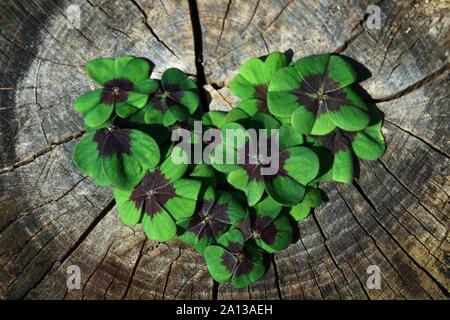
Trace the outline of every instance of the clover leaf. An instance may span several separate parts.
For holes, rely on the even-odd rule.
[[[111,126],[94,131],[90,131],[84,135],[74,149],[73,154],[73,159],[77,167],[96,182],[103,186],[112,184],[115,188],[132,188],[141,180],[147,170],[156,167],[160,159],[160,152],[157,144],[152,137],[136,129],[120,129],[114,126]]]
[[[268,167],[276,166],[271,156],[272,148],[271,138],[267,140],[268,153],[264,154],[259,152],[255,153],[251,146],[259,144],[249,136],[245,134],[245,129],[239,125],[234,123],[225,125],[221,130],[222,134],[222,142],[214,151],[211,158],[212,165],[217,170],[228,174],[227,180],[234,187],[245,192],[249,206],[252,206],[259,202],[266,191],[274,200],[283,205],[288,206],[296,205],[304,196],[305,186],[317,176],[319,169],[319,160],[316,154],[309,148],[302,146],[294,146],[296,141],[291,141],[281,135],[279,145],[286,148],[278,151],[278,170],[273,174],[264,174]],[[242,141],[227,141],[226,131],[235,131],[237,135],[244,135]],[[228,156],[232,163],[224,163]]]
[[[199,105],[199,98],[196,91],[197,89],[195,82],[188,78],[186,74],[177,68],[168,68],[163,74],[161,79],[158,83],[157,89],[150,99],[145,107],[142,111],[144,115],[145,122],[151,124],[162,124],[166,126],[172,125],[176,122],[185,120],[196,111]]]
[[[268,196],[254,207],[253,212],[249,213],[245,218],[238,226],[244,237],[245,241],[253,239],[257,245],[269,253],[273,253],[285,249],[293,242],[294,236],[294,231],[291,218],[282,211],[282,206],[276,202],[269,196]]]
[[[257,281],[264,276],[267,270],[263,254],[253,242],[245,242],[243,235],[238,229],[232,229],[217,239],[218,244],[208,246],[205,250],[204,255],[208,268],[209,272],[214,279],[221,283],[231,280],[232,285],[236,288],[243,288]]]
[[[321,202],[321,194],[319,189],[312,187],[308,186],[306,189],[305,195],[301,202],[291,208],[289,212],[290,214],[295,220],[299,221],[303,220],[309,216],[311,209],[319,206]]]
[[[192,217],[179,221],[178,225],[182,227],[183,230],[179,238],[183,241],[189,244],[193,244],[198,252],[203,253],[207,246],[215,243],[217,238],[225,232],[232,226],[240,222],[244,217],[246,213],[246,209],[235,199],[231,193],[223,192],[216,193],[211,186],[206,191],[200,204],[200,208]]]
[[[216,172],[213,167],[205,163],[201,163],[196,165],[195,165],[189,175],[190,178],[200,181],[202,184],[202,186],[207,187],[212,186],[210,187],[216,188],[217,184],[218,184],[216,174]]]
[[[192,216],[195,210],[197,198],[201,186],[201,182],[190,179],[182,179],[189,165],[184,164],[175,164],[169,155],[160,166],[152,170],[148,171],[142,180],[135,188],[130,190],[116,189],[113,191],[121,221],[127,225],[133,226],[140,222],[142,223],[144,231],[148,238],[152,240],[165,241],[170,240],[177,234],[176,222]],[[171,152],[179,152],[183,155],[184,151],[177,148]]]
[[[292,125],[298,132],[306,134],[323,135],[332,131],[337,127],[347,131],[356,131],[364,129],[368,124],[370,119],[366,105],[358,95],[349,85],[357,80],[356,73],[350,65],[341,57],[336,55],[323,54],[306,57],[287,67],[279,69],[274,75],[268,89],[268,108],[276,116],[284,118],[290,117]]]
[[[337,129],[326,135],[310,137],[310,140],[314,141],[316,145],[324,147],[332,153],[332,164],[330,169],[320,180],[333,180],[346,183],[350,183],[353,179],[354,167],[354,155],[361,159],[370,160],[376,160],[384,153],[385,147],[384,138],[381,131],[382,119],[380,112],[375,109],[371,110],[371,123],[363,130],[355,132],[351,132],[340,129]]]
[[[124,56],[116,59],[108,58],[101,58],[95,59],[87,63],[86,68],[88,76],[103,88],[90,91],[79,97],[75,102],[75,110],[84,115],[84,122],[87,127],[95,128],[100,126],[104,123],[115,113],[123,118],[127,117],[146,105],[148,99],[148,95],[157,89],[157,81],[149,79],[150,73],[150,64],[147,60],[130,56]]]
[[[287,66],[289,62],[286,56],[280,52],[273,52],[264,59],[258,58],[251,58],[242,65],[239,70],[239,74],[232,79],[230,83],[230,90],[242,100],[236,106],[236,108],[245,111],[248,115],[252,116],[258,112],[269,113],[267,106],[267,93],[270,82],[275,72],[281,68]]]

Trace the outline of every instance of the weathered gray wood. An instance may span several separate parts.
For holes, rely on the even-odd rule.
[[[282,299],[339,299],[448,298],[450,289],[449,266],[449,121],[447,88],[449,81],[449,8],[445,1],[380,1],[382,30],[368,30],[365,26],[365,11],[371,1],[303,1],[299,0],[221,1],[197,0],[198,18],[192,17],[188,2],[181,0],[80,1],[81,30],[71,29],[65,10],[73,1],[5,1],[0,4],[0,151],[0,298],[59,299],[205,299],[219,298]],[[70,158],[75,141],[84,133],[81,119],[72,109],[73,99],[93,86],[86,79],[83,68],[86,61],[95,57],[128,54],[147,57],[156,64],[155,76],[169,66],[179,67],[200,80],[206,77],[211,109],[229,110],[238,101],[226,87],[241,63],[251,56],[266,55],[270,50],[294,51],[294,59],[320,52],[341,52],[362,63],[372,74],[361,84],[385,115],[384,131],[388,144],[387,153],[377,162],[361,162],[360,176],[353,185],[325,184],[324,188],[330,199],[300,225],[300,241],[275,256],[271,268],[264,279],[246,289],[235,290],[229,284],[216,286],[210,278],[202,257],[181,242],[158,243],[146,240],[140,228],[128,228],[119,222],[110,190],[98,187],[75,168]],[[82,290],[66,290],[67,266],[79,265],[82,271]],[[382,272],[382,290],[369,290],[366,285],[368,265],[378,265]],[[192,18],[201,24],[201,30],[192,28]]]

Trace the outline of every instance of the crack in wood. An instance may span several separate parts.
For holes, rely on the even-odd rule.
[[[260,4],[260,0],[257,0],[251,16],[247,24],[246,23],[246,28],[250,25],[253,20],[254,17]]]
[[[279,300],[283,300],[283,299],[280,286],[278,271],[277,266],[275,259],[274,254],[271,254],[270,259],[271,257],[271,263],[273,267],[274,271],[275,284],[277,289],[277,293]]]
[[[144,239],[137,258],[132,270],[130,277],[123,295],[122,296],[122,301],[126,297],[131,287],[136,272],[142,257],[144,252],[144,248],[147,241],[147,237],[144,238]]]
[[[349,37],[345,39],[341,46],[337,47],[334,51],[335,54],[340,54],[346,50],[350,44],[366,31],[364,24],[367,20],[368,18],[368,14],[364,14],[360,20],[352,27]]]
[[[133,5],[137,8],[142,15],[143,17],[143,22],[145,26],[154,38],[160,43],[173,55],[179,60],[182,61],[178,55],[161,39],[160,38],[148,22],[148,16],[141,4],[136,0],[130,0]]]
[[[327,243],[328,242],[328,238],[325,233],[324,230],[317,217],[315,210],[314,211],[311,215],[313,219],[316,224],[321,235],[324,240],[323,245],[331,259],[333,263],[337,269],[341,274],[351,291],[351,286],[348,280],[333,254],[330,248]],[[329,271],[330,275],[332,274]]]
[[[199,92],[200,103],[201,111],[204,112],[208,111],[208,101],[206,93],[204,87],[207,83],[206,76],[203,63],[204,63],[203,56],[203,34],[197,5],[196,0],[189,0],[189,8],[194,44],[195,62],[197,83],[199,88],[198,92]]]
[[[373,103],[377,103],[391,101],[412,93],[412,92],[422,88],[439,77],[447,72],[450,68],[450,63],[446,63],[438,69],[424,77],[420,80],[414,83],[399,91],[380,98],[373,98],[369,101],[365,102]]]
[[[443,261],[432,252],[429,247],[430,245],[424,243],[418,238],[414,232],[414,227],[412,232],[409,227],[403,223],[401,217],[397,216],[392,209],[388,207],[383,203],[382,205],[398,223],[401,227],[421,245],[423,246],[430,256],[434,258],[438,261],[440,261],[445,264],[445,261]],[[373,171],[369,166],[369,169],[379,182],[381,186],[383,186],[391,198],[396,200],[407,214],[408,216],[412,218],[412,221],[416,221],[425,231],[427,231],[430,236],[436,240],[434,242],[438,240],[419,219],[412,214],[392,193],[389,187],[385,185],[381,179]],[[377,212],[381,212],[377,209],[376,210]]]
[[[211,294],[212,300],[218,300],[218,293],[219,287],[219,283],[213,279],[212,280],[212,292]]]
[[[283,6],[279,12],[269,24],[267,25],[266,30],[270,28],[271,27],[273,23],[275,23],[282,14],[287,8],[290,5],[295,1],[293,0],[291,0]]]
[[[450,298],[450,293],[448,289],[441,283],[435,277],[431,272],[419,264],[411,255],[386,228],[372,212],[370,213],[375,219],[378,223],[378,224],[403,253],[408,257],[415,267],[421,271],[431,279],[433,283],[437,286],[443,295]],[[357,189],[359,193],[369,205],[372,208],[373,212],[379,212],[374,204],[370,198],[356,180],[352,185]],[[419,283],[418,285],[428,294],[428,293]],[[341,193],[341,197],[345,200]]]
[[[84,135],[85,131],[83,129],[83,131],[73,134],[67,136],[57,141],[52,142],[52,143],[45,148],[35,153],[30,157],[28,158],[15,163],[12,166],[1,169],[0,170],[0,175],[11,172],[20,167],[28,164],[32,162],[38,158],[50,152],[58,146],[78,139],[79,138]]]
[[[102,210],[94,219],[79,237],[76,241],[60,259],[60,264],[62,265],[73,252],[78,248],[91,232],[106,215],[112,210],[115,205],[115,199],[112,199]]]
[[[443,221],[433,213],[427,205],[423,203],[417,195],[412,191],[410,187],[402,181],[400,177],[398,177],[395,173],[391,171],[387,165],[380,159],[378,159],[378,161],[383,167],[400,185],[409,192],[424,209],[437,220],[440,226],[445,227],[445,225],[449,225],[449,218],[440,209],[436,207],[443,215],[444,221]],[[407,210],[406,207],[405,210]]]
[[[216,46],[215,51],[216,54],[219,48],[223,33],[225,26],[226,21],[230,8],[232,1],[233,0],[229,0],[227,4],[226,10],[224,16],[222,20],[221,30],[219,36]]]
[[[95,275],[97,271],[101,266],[107,257],[110,250],[115,242],[115,239],[112,239],[111,243],[108,246],[103,256],[98,264],[97,263],[94,269],[90,274],[86,280],[81,290],[82,296],[81,295],[81,300],[84,300],[85,295],[85,290],[91,278]],[[61,265],[63,264],[62,262]]]
[[[163,287],[162,300],[166,299],[165,298],[165,295],[169,279],[172,269],[173,264],[180,258],[182,250],[183,244],[184,243],[180,243],[180,244],[177,257],[174,258],[169,265],[168,271],[167,274],[165,281],[164,288]]]
[[[372,235],[361,223],[357,217],[357,215],[352,209],[350,205],[344,197],[340,190],[336,187],[338,193],[344,202],[346,207],[351,214],[361,230],[363,230],[368,237],[372,240],[372,242],[380,253],[397,275],[399,279],[400,279],[409,289],[410,285],[404,278],[384,252],[378,245],[376,239]],[[366,199],[366,195],[359,190],[360,195],[364,198],[367,204],[372,207],[370,199]],[[414,281],[423,292],[429,297],[430,297],[429,293],[419,284],[414,280]],[[388,236],[390,234],[385,231]]]
[[[307,247],[303,241],[302,237],[300,235],[300,239],[299,239],[303,246],[307,255],[306,261],[311,272],[314,280],[314,282],[317,287],[322,298],[322,300],[325,300],[325,298],[316,275],[316,273],[312,267],[308,257],[310,257],[310,255],[309,251]]]
[[[398,129],[404,132],[420,141],[429,147],[429,148],[448,159],[450,159],[450,154],[446,151],[435,145],[430,141],[415,134],[411,131],[388,119],[384,118],[385,119],[383,120],[392,125]]]
[[[48,58],[39,56],[29,49],[21,45],[16,43],[7,37],[1,32],[0,31],[0,36],[1,36],[10,43],[12,44],[16,47],[20,49],[30,55],[34,58],[36,59],[45,61],[52,64],[70,67],[80,68],[84,68],[84,63],[83,65],[79,65],[66,63],[55,61],[52,60]]]

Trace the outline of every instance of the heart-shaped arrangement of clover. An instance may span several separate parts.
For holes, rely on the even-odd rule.
[[[131,226],[141,224],[146,235],[150,240],[167,241],[177,236],[182,241],[193,245],[198,252],[204,255],[211,276],[218,282],[230,281],[234,287],[240,288],[250,285],[264,276],[270,263],[269,255],[284,249],[296,240],[298,221],[307,218],[312,209],[319,206],[322,198],[319,183],[323,181],[352,182],[357,158],[375,160],[384,153],[385,145],[381,131],[382,115],[373,105],[367,105],[355,91],[356,73],[346,59],[340,56],[326,54],[310,56],[291,63],[284,53],[275,52],[263,58],[253,58],[244,63],[230,83],[230,90],[241,100],[230,112],[211,111],[202,113],[196,83],[180,70],[173,68],[167,69],[159,79],[150,79],[152,64],[146,59],[124,56],[116,59],[100,58],[89,62],[86,66],[87,73],[101,88],[85,93],[75,101],[75,110],[83,114],[86,132],[74,149],[73,159],[77,167],[101,186],[112,186],[120,218],[124,224]],[[178,128],[191,129],[198,120],[204,128],[217,130],[220,140],[212,151],[209,161],[189,161],[190,151],[172,141],[171,134]],[[254,161],[238,161],[251,158],[252,137],[248,133],[249,129],[256,129],[260,139],[269,141],[277,134],[277,170],[269,174],[263,172],[269,165],[267,157],[257,154]],[[191,134],[188,147],[205,146],[199,137]],[[230,151],[237,156],[230,161],[220,161],[223,154]],[[240,139],[230,139],[225,132],[240,131]],[[263,137],[260,129],[266,129]]]

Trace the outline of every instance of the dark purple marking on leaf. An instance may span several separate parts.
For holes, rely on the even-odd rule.
[[[320,91],[322,87],[323,75],[319,74],[314,74],[316,75],[310,75],[306,77],[302,77],[301,88],[300,86],[299,91],[310,94],[319,92]]]
[[[163,113],[168,111],[170,107],[171,107],[178,104],[177,98],[173,96],[173,94],[167,91],[164,91],[158,90],[158,92],[151,98],[150,103],[151,106],[156,109]]]
[[[261,173],[261,169],[266,167],[267,168],[271,166],[272,149],[271,140],[272,139],[268,139],[266,143],[267,149],[267,155],[263,155],[258,152],[256,156],[251,145],[251,139],[249,139],[242,148],[238,149],[238,157],[240,165],[247,173],[249,180],[261,181],[264,179],[268,179],[270,180],[279,175],[285,176],[287,173],[284,168],[284,164],[289,155],[288,151],[279,151],[279,167],[277,173],[273,175],[264,175]]]
[[[211,200],[204,200],[202,206],[201,210],[195,214],[191,220],[189,225],[188,230],[196,234],[198,238],[208,237],[212,237],[217,238],[222,232],[226,230],[231,223],[231,221],[227,213],[227,204],[222,204],[216,203]]]
[[[274,222],[274,218],[270,216],[259,216],[255,214],[247,215],[245,219],[237,226],[244,236],[245,242],[252,238],[255,239],[260,239],[264,242],[269,245],[273,245],[277,234],[277,230]]]
[[[246,241],[252,237],[251,230],[251,221],[250,216],[248,213],[245,218],[237,225],[237,227],[241,232],[243,236],[245,241]]]
[[[358,106],[355,106],[353,102],[348,99],[346,93],[341,90],[331,92],[327,93],[328,98],[327,101],[327,109],[333,111],[339,111],[342,106],[345,105],[349,105],[357,107]]]
[[[287,150],[283,150],[279,151],[279,167],[277,173],[274,175],[264,175],[264,180],[269,183],[273,181],[275,178],[280,176],[284,177],[288,176],[288,174],[285,168],[285,163],[286,161],[289,157],[289,151]]]
[[[245,247],[238,243],[230,242],[224,253],[221,260],[223,264],[229,272],[233,272],[236,277],[241,275],[248,274],[252,271],[254,264],[251,252]]]
[[[178,91],[180,92],[171,92],[170,95],[169,95],[172,100],[177,103],[180,103],[184,96],[184,92],[182,91]]]
[[[276,237],[277,231],[277,230],[274,223],[270,223],[261,231],[260,236],[261,240],[265,242],[266,244],[271,245],[274,243]]]
[[[273,221],[272,217],[268,216],[256,216],[252,224],[252,230],[259,232],[261,231]]]
[[[121,103],[126,102],[128,98],[128,92],[133,89],[133,83],[126,79],[114,79],[109,81],[104,84],[104,88],[102,94],[101,102],[106,104],[110,104]]]
[[[234,274],[237,276],[245,275],[251,273],[252,270],[254,266],[254,262],[249,259],[245,256],[244,255],[241,262],[239,262]]]
[[[226,247],[227,251],[232,252],[230,253],[236,254],[241,253],[244,248],[242,244],[235,242],[229,242],[228,246]]]
[[[221,259],[221,264],[225,266],[228,272],[232,273],[235,270],[237,262],[237,258],[234,255],[227,251],[225,251],[224,254]]]
[[[326,135],[320,136],[312,136],[316,139],[321,143],[321,145],[331,151],[332,154],[334,155],[340,151],[345,150],[351,150],[351,144],[354,140],[356,136],[356,132],[345,131],[341,129],[337,129],[332,132]]]
[[[319,101],[308,94],[306,94],[302,92],[295,91],[294,94],[297,95],[298,103],[301,105],[305,106],[305,107],[308,111],[313,113],[316,117],[325,111],[325,107],[324,103]]]
[[[170,130],[173,131],[174,131],[178,129],[184,129],[189,131],[193,131],[193,126],[189,123],[185,121],[177,121],[176,123],[170,126]],[[198,134],[202,135],[202,132],[198,132]],[[195,133],[197,133],[196,131]]]
[[[251,233],[252,237],[260,239],[269,245],[272,245],[275,239],[277,231],[273,221],[272,217],[268,216],[256,216],[251,224]]]
[[[108,156],[125,154],[130,155],[132,154],[131,150],[130,141],[130,129],[119,129],[113,126],[112,127],[108,127],[97,130],[93,137],[93,141],[97,142],[97,148],[99,152],[100,156]]]
[[[141,209],[151,217],[161,210],[166,203],[171,199],[177,195],[171,181],[164,177],[164,176],[158,168],[156,171],[147,173],[141,182],[133,191],[129,199],[135,203],[136,208]]]
[[[346,94],[341,90],[337,90],[340,86],[340,84],[324,74],[325,75],[311,75],[304,78],[301,83],[301,88],[293,91],[297,98],[298,103],[302,105],[317,117],[328,110],[333,111],[339,111],[343,105],[355,105],[349,99],[348,101]]]
[[[264,84],[260,85],[254,85],[255,91],[253,94],[253,97],[259,100],[258,107],[258,111],[261,112],[270,114],[267,104],[267,99],[268,85]]]
[[[137,123],[127,118],[115,117],[113,121],[113,126],[114,126],[120,129],[139,129],[140,125]]]
[[[181,89],[180,85],[171,83],[163,83],[162,85],[165,90],[166,91],[174,93],[177,92],[181,91]]]

